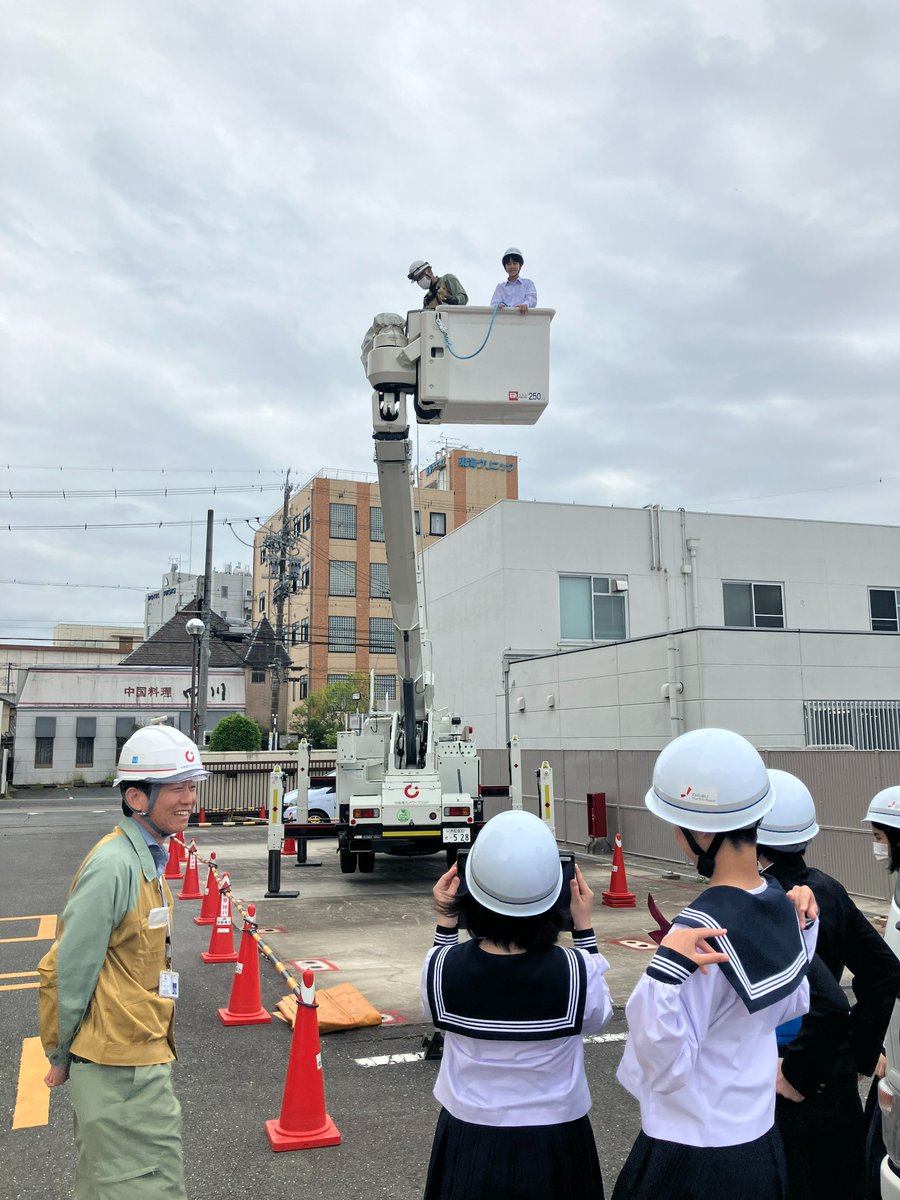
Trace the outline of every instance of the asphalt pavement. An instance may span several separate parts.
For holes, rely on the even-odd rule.
[[[327,1110],[343,1135],[340,1147],[275,1154],[270,1150],[263,1123],[279,1114],[291,1037],[289,1027],[276,1018],[270,1025],[224,1028],[216,1014],[230,996],[233,966],[201,962],[210,930],[192,923],[201,902],[176,901],[176,964],[181,976],[175,1084],[183,1109],[188,1196],[260,1196],[295,1193],[311,1199],[384,1196],[404,1200],[420,1196],[438,1107],[430,1094],[439,1064],[423,1058],[423,1041],[432,1031],[422,1020],[418,989],[422,960],[434,934],[431,888],[445,866],[440,855],[404,861],[379,855],[373,875],[340,875],[335,841],[309,842],[307,867],[282,858],[282,890],[300,890],[298,899],[266,898],[267,862],[264,828],[240,825],[189,830],[204,858],[213,849],[238,898],[254,903],[265,939],[288,965],[312,963],[318,988],[351,982],[385,1015],[382,1027],[323,1036],[322,1051]],[[8,1169],[0,1180],[0,1200],[70,1196],[73,1158],[70,1110],[66,1088],[53,1092],[46,1124],[30,1115],[18,1086],[23,1040],[37,1035],[35,972],[81,857],[118,819],[117,795],[105,789],[23,793],[0,802],[0,917],[0,1149]],[[621,1008],[651,955],[647,893],[671,916],[699,890],[697,878],[668,864],[626,859],[628,887],[636,896],[635,908],[608,908],[599,903],[610,882],[610,859],[578,856],[596,898],[594,927],[610,968],[608,977],[616,1009],[605,1040],[585,1045],[586,1069],[594,1100],[592,1118],[605,1179],[610,1188],[640,1126],[636,1103],[614,1080],[625,1030]],[[272,967],[261,962],[262,1003],[271,1011],[287,990]]]

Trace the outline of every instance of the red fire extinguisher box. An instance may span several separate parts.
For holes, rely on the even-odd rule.
[[[588,834],[589,838],[603,839],[607,838],[607,825],[606,792],[601,792],[587,793],[587,816]]]

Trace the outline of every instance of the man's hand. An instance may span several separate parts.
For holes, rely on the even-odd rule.
[[[580,869],[576,863],[574,877],[570,882],[571,901],[570,906],[574,930],[583,930],[591,928],[592,922],[592,910],[594,894],[586,882]]]
[[[69,1071],[68,1067],[51,1066],[44,1080],[46,1086],[51,1089],[65,1084],[69,1078]]]
[[[805,1097],[798,1091],[784,1078],[782,1070],[783,1059],[779,1058],[778,1062],[776,1080],[776,1094],[796,1103],[804,1102]]]
[[[520,314],[525,315],[528,311],[528,304],[521,304],[516,306]]]
[[[433,897],[439,913],[438,924],[447,928],[456,928],[458,923],[456,919],[445,915],[444,909],[455,899],[458,892],[460,881],[458,875],[458,866],[454,864],[442,875],[433,888]]]
[[[728,956],[711,948],[705,938],[726,935],[727,930],[721,928],[712,930],[681,927],[673,927],[660,943],[661,946],[671,948],[697,964],[702,974],[706,974],[708,965],[729,962]]]
[[[796,886],[786,893],[788,898],[794,904],[801,927],[817,919],[819,911],[813,892],[809,887],[805,886]]]

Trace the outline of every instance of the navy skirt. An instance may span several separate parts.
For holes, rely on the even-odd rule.
[[[566,1123],[546,1126],[494,1127],[462,1122],[442,1109],[436,1127],[424,1196],[426,1200],[550,1200],[554,1197],[576,1197],[580,1200],[604,1200],[603,1184],[593,1131],[588,1116]]]
[[[700,1148],[649,1137],[641,1131],[615,1184],[612,1200],[712,1200],[717,1197],[733,1200],[786,1200],[789,1195],[784,1154],[780,1136],[774,1126],[765,1135],[751,1142],[725,1147]]]

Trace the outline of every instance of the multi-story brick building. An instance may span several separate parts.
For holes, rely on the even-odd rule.
[[[396,674],[387,566],[379,488],[374,475],[341,476],[321,470],[293,494],[289,502],[286,536],[282,542],[282,511],[275,512],[255,537],[253,575],[253,621],[266,617],[276,628],[279,599],[283,604],[283,640],[290,657],[288,705],[296,704],[310,692],[352,673],[375,671],[377,695],[396,695]],[[420,471],[414,498],[416,529],[423,550],[497,501],[518,498],[518,462],[516,456],[444,446],[433,462]]]

